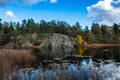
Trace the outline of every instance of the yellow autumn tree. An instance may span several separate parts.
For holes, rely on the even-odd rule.
[[[79,44],[82,45],[88,44],[83,40],[83,39],[81,35],[77,35],[77,38],[76,38]],[[83,55],[83,54],[85,50],[85,48],[83,47],[79,47],[78,52],[79,55]]]
[[[77,40],[80,45],[81,45],[85,42],[84,41],[81,35],[77,35]]]

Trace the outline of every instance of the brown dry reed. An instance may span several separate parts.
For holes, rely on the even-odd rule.
[[[20,50],[6,49],[0,49],[0,80],[12,80],[12,73],[14,69],[24,66],[28,65],[34,60],[34,56],[32,54],[25,50]]]

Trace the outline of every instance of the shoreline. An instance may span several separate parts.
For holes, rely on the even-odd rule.
[[[111,47],[116,46],[120,46],[120,44],[103,44],[93,43],[93,44],[81,45],[84,47]]]
[[[109,47],[120,46],[120,43],[118,44],[119,43],[115,44],[105,44],[93,43],[94,44],[81,45],[83,47],[89,47],[93,48],[102,47]],[[29,46],[31,47],[27,47],[33,49],[38,49],[45,48],[47,47],[39,46]],[[4,49],[4,46],[0,46],[0,49]]]

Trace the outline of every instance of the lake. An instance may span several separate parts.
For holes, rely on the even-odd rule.
[[[85,56],[91,57],[93,60],[100,59],[104,59],[106,60],[113,59],[117,61],[120,61],[120,47],[116,46],[118,47],[113,46],[115,47],[102,47],[92,48],[88,47],[90,48],[83,47],[77,48],[79,49],[71,48],[59,48],[47,49],[45,48],[41,49],[37,49],[33,50],[33,52],[37,57],[38,55],[38,59],[42,60],[42,61],[46,59],[47,59],[61,58],[62,59],[68,56],[72,56],[71,57],[74,55]]]
[[[33,50],[34,54],[37,56],[37,60],[43,63],[47,63],[46,68],[42,67],[43,66],[37,65],[40,67],[36,68],[32,68],[20,69],[18,71],[14,71],[13,80],[120,80],[120,47],[108,47],[90,48],[81,47],[78,49],[69,48],[63,49],[58,48],[50,49],[37,49]]]

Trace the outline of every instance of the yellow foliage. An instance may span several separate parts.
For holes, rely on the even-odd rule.
[[[77,41],[78,41],[81,46],[84,42],[81,35],[77,35]]]
[[[24,40],[23,44],[31,43],[30,42],[30,41],[26,39],[27,40]]]
[[[79,47],[78,51],[78,55],[83,55],[85,51],[87,48],[83,47]]]
[[[18,35],[17,38],[18,40],[22,39],[22,35]]]
[[[81,55],[82,55],[84,51],[82,47],[81,46],[78,50],[78,54]]]

